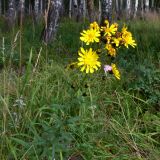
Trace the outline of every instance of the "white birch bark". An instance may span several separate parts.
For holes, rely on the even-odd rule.
[[[122,12],[123,6],[123,0],[119,0],[120,2],[120,3],[119,7]]]
[[[145,12],[148,12],[149,10],[149,0],[145,0],[145,5],[144,3],[145,8]]]
[[[50,2],[49,11],[47,12],[46,19],[47,19],[46,22],[48,24],[46,24],[42,34],[42,39],[45,44],[47,44],[51,42],[51,41],[55,39],[55,37],[57,30],[58,25],[58,21],[60,17],[60,12],[62,8],[62,0],[51,0]]]
[[[80,3],[78,7],[78,20],[80,20],[83,16],[83,21],[85,19],[86,13],[86,1],[84,0],[80,0]]]
[[[136,18],[137,14],[138,6],[138,2],[140,1],[136,0],[135,0],[134,13],[134,18]]]
[[[117,14],[119,11],[119,5],[118,0],[115,0],[115,5]]]
[[[19,0],[18,9],[19,18],[20,22],[24,17],[25,7],[24,3],[25,5],[25,0]]]
[[[112,0],[101,0],[102,15],[101,23],[103,24],[104,22],[104,20],[109,20],[111,23],[112,15]]]
[[[43,0],[40,0],[40,13],[42,16],[43,12]]]
[[[72,14],[71,16],[72,10],[72,0],[70,0],[69,3],[69,18],[71,18]]]
[[[126,18],[129,19],[131,14],[131,1],[129,0],[127,0],[126,7]]]
[[[77,0],[73,0],[73,5],[76,9],[78,7],[78,3]]]
[[[15,10],[16,12],[15,7],[15,0],[9,0],[8,5],[8,14],[7,12],[8,15],[7,16],[9,27],[12,27],[15,23],[16,14]]]
[[[34,3],[34,18],[36,22],[38,21],[39,17],[39,0],[35,0]]]
[[[101,7],[101,0],[99,0],[99,6],[98,17],[98,21],[100,25],[101,20],[101,16],[102,12]]]
[[[145,17],[144,16],[144,5],[143,0],[141,0],[140,3],[141,8],[140,6],[141,12],[141,18]]]

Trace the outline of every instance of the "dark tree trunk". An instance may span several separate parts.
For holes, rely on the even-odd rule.
[[[25,7],[25,0],[19,0],[18,7],[18,24],[22,25],[23,19],[24,19]]]
[[[62,8],[62,0],[51,0],[50,3],[49,9],[47,14],[46,15],[45,20],[46,18],[46,25],[44,29],[43,28],[42,37],[42,41],[46,44],[50,43],[53,39],[54,41],[55,36],[57,31],[58,21],[60,17],[60,13]]]
[[[0,17],[2,13],[2,1],[0,0]]]
[[[89,19],[90,22],[93,22],[95,20],[94,11],[94,0],[87,0],[87,7]]]
[[[110,23],[112,19],[112,0],[102,0],[101,3],[102,13],[101,24],[103,24],[105,20],[108,20]]]

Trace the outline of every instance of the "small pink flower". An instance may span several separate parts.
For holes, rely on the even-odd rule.
[[[105,73],[111,71],[112,71],[112,67],[109,65],[105,65],[104,68]]]

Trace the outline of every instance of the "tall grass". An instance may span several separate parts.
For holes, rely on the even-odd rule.
[[[4,160],[9,159],[48,159],[64,160],[67,159],[102,160],[110,159],[119,160],[135,160],[139,159],[160,160],[160,128],[159,99],[159,62],[160,42],[159,38],[160,34],[160,22],[152,23],[141,21],[131,22],[128,24],[133,33],[136,38],[138,46],[135,50],[130,49],[126,51],[121,48],[117,61],[121,68],[122,80],[118,81],[109,76],[105,78],[102,68],[99,72],[89,76],[86,76],[75,69],[66,69],[67,64],[77,58],[77,51],[79,47],[79,32],[86,25],[64,20],[61,24],[57,36],[57,40],[46,48],[39,41],[41,26],[35,26],[36,30],[28,29],[31,24],[24,24],[22,40],[22,62],[23,70],[21,74],[21,84],[19,88],[19,67],[17,67],[19,59],[19,41],[16,40],[14,50],[11,42],[15,37],[19,28],[15,28],[14,33],[0,33],[1,37],[1,50],[1,64],[0,81],[1,81],[0,90],[0,159]],[[46,57],[46,50],[49,55]],[[10,56],[12,52],[13,56]]]

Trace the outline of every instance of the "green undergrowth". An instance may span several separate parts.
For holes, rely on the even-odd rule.
[[[18,31],[18,27],[13,31],[5,31],[0,30],[1,57],[0,89],[0,159],[4,160],[11,159],[30,159],[65,160],[69,159],[100,160],[112,159],[115,160],[160,160],[160,123],[159,100],[160,74],[159,67],[160,39],[159,41],[160,33],[159,22],[154,23],[141,21],[135,22],[130,22],[128,25],[135,37],[138,45],[135,49],[124,50],[122,47],[119,51],[119,54],[115,61],[120,68],[122,77],[120,81],[117,80],[110,75],[105,76],[102,69],[98,72],[91,75],[86,75],[75,69],[67,69],[67,64],[76,60],[77,56],[77,51],[80,45],[79,38],[79,33],[86,25],[67,20],[63,20],[60,25],[56,40],[51,44],[47,46],[43,45],[39,40],[43,25],[36,26],[31,23],[27,23],[23,26],[22,39],[22,69],[19,68],[19,38],[14,42],[15,37]]]

